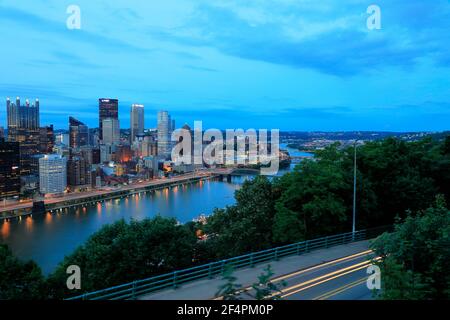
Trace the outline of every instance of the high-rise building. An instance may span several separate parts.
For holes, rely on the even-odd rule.
[[[7,142],[2,138],[0,141],[0,199],[3,200],[10,198],[18,197],[20,193],[21,188],[20,177],[20,154],[19,143],[15,142]]]
[[[167,111],[159,111],[157,115],[157,119],[158,141],[158,155],[168,158],[171,153],[171,136],[170,138],[172,124],[170,116]]]
[[[99,101],[99,137],[101,141],[103,138],[103,120],[107,119],[108,118],[117,119],[118,121],[118,100],[116,99],[108,99],[101,98]]]
[[[40,140],[39,101],[37,98],[34,105],[31,105],[27,98],[25,106],[20,104],[20,98],[16,97],[16,104],[12,103],[8,97],[6,102],[7,108],[8,138],[8,141],[13,142],[19,142],[20,146],[20,163],[21,175],[24,176],[31,174],[30,160],[32,155],[38,154],[40,151]]]
[[[59,194],[64,193],[67,186],[67,161],[65,157],[54,154],[46,155],[39,159],[39,172],[40,192],[45,195],[54,194]]]
[[[114,146],[110,144],[101,144],[100,147],[100,163],[103,163],[112,161],[112,159],[114,152]]]
[[[107,118],[103,120],[102,129],[103,144],[115,145],[119,145],[120,143],[120,131],[119,120],[115,118]]]
[[[89,145],[89,130],[87,126],[85,124],[78,120],[73,117],[69,117],[69,143],[71,148],[78,148]]]
[[[71,190],[74,191],[78,190],[89,189],[91,185],[91,173],[89,161],[81,157],[76,156],[67,161],[67,183]]]
[[[56,144],[61,144],[67,146],[69,146],[70,142],[69,141],[69,134],[65,133],[58,133],[57,135],[56,133],[55,140]]]
[[[51,126],[40,127],[40,153],[46,154],[54,152],[53,151],[53,150],[55,143],[55,138],[53,125],[49,125]]]
[[[158,150],[156,141],[153,140],[151,136],[146,136],[140,141],[139,142],[139,147],[138,152],[137,152],[140,157],[154,156],[158,154]]]
[[[134,104],[131,106],[130,119],[130,142],[131,144],[135,141],[136,136],[145,134],[144,133],[144,105]]]

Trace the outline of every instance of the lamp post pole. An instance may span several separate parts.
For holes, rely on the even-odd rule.
[[[353,210],[352,229],[352,237],[354,241],[356,229],[356,185],[357,169],[356,156],[357,144],[357,140],[355,140],[354,145],[354,168],[353,195]]]

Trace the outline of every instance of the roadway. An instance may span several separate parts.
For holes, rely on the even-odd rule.
[[[273,282],[279,285],[284,282],[285,286],[280,286],[282,289],[278,296],[285,300],[372,300],[372,292],[368,289],[366,284],[368,276],[367,269],[371,262],[373,255],[370,250],[365,250],[349,256],[337,259],[272,279]],[[254,298],[254,290],[250,288],[246,288],[242,294],[245,300]]]
[[[361,241],[353,243],[333,247],[315,250],[304,254],[286,257],[279,260],[257,265],[253,268],[237,269],[233,275],[237,278],[236,282],[240,284],[245,288],[241,294],[240,299],[254,300],[254,293],[251,288],[252,284],[256,282],[258,275],[262,274],[269,263],[275,273],[272,279],[275,283],[286,282],[286,286],[282,289],[281,296],[283,300],[341,299],[352,300],[371,299],[372,295],[366,284],[367,276],[366,272],[373,254],[369,249],[369,241]],[[187,283],[176,289],[167,289],[141,296],[140,300],[182,300],[186,299],[197,300],[206,300],[213,299],[218,289],[225,281],[220,277],[210,279],[203,279]]]

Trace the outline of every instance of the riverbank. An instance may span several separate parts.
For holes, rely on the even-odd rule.
[[[210,179],[218,176],[217,174],[201,172],[203,173],[181,175],[168,179],[162,179],[130,185],[115,189],[110,189],[98,190],[85,193],[70,194],[62,197],[47,199],[44,200],[46,212],[51,212],[79,206],[94,204],[101,202],[122,198],[131,195],[142,192],[158,190],[183,184],[197,182],[201,180]],[[7,206],[0,209],[0,221],[26,216],[32,215],[33,202],[30,202]]]

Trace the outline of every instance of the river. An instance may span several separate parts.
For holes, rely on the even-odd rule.
[[[122,219],[128,221],[132,219],[140,220],[158,215],[165,217],[173,217],[182,223],[190,221],[202,214],[207,215],[211,214],[215,208],[221,208],[235,203],[234,193],[246,179],[251,179],[251,176],[233,176],[231,183],[214,180],[208,180],[161,190],[133,195],[126,198],[107,201],[103,203],[82,207],[65,209],[61,212],[14,219],[7,221],[0,222],[0,242],[6,243],[12,250],[15,255],[22,259],[32,259],[39,264],[45,274],[49,274],[64,257],[69,254],[103,226]],[[303,152],[295,155],[309,155]],[[289,150],[293,155],[298,151]],[[280,171],[280,175],[290,170]]]

